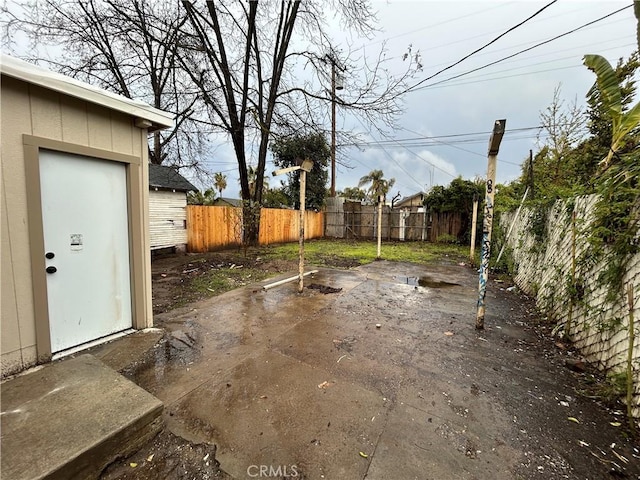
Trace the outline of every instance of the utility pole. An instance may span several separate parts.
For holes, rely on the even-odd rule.
[[[342,81],[342,76],[336,74],[336,63],[334,58],[330,55],[329,59],[331,63],[331,101],[332,105],[331,107],[332,111],[331,118],[332,125],[331,132],[331,179],[330,196],[335,198],[336,194],[335,184],[336,186],[336,90],[342,90],[344,87]]]
[[[506,119],[495,121],[492,134],[489,141],[488,158],[488,164],[486,184],[485,199],[481,264],[479,274],[479,293],[477,306],[476,329],[484,329],[485,305],[486,285],[488,280],[488,276],[494,207],[496,168],[497,157],[501,141],[505,131]]]
[[[529,163],[529,187],[531,194],[531,198],[535,198],[534,185],[534,180],[533,159],[533,154],[531,149],[530,148]]]

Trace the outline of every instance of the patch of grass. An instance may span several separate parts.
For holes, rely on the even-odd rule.
[[[251,283],[258,282],[268,277],[269,273],[261,270],[249,268],[222,268],[220,269],[213,269],[194,279],[191,283],[189,288],[194,293],[206,296],[218,295],[231,290]]]
[[[305,242],[305,263],[315,265],[347,268],[370,263],[376,260],[377,252],[377,243],[372,241],[367,242],[361,241],[317,239]],[[449,260],[453,262],[467,260],[468,248],[463,246],[448,244],[436,244],[425,242],[383,242],[381,248],[381,256],[383,260],[417,263],[427,263],[439,260]],[[261,254],[270,259],[290,260],[298,258],[298,243],[289,243],[269,246],[261,248]]]

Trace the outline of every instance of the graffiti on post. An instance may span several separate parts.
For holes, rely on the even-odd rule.
[[[486,201],[484,211],[483,234],[481,256],[481,262],[479,272],[479,292],[477,304],[477,313],[476,328],[482,328],[484,321],[485,304],[486,288],[488,279],[492,228],[493,216],[493,192],[492,181],[488,179],[486,190]]]

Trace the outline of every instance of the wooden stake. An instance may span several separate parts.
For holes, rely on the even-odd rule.
[[[377,259],[381,259],[381,247],[382,225],[382,207],[384,196],[379,195],[378,200],[378,215],[377,238]]]
[[[477,194],[474,194],[473,201],[472,224],[471,238],[470,253],[470,261],[473,263],[475,260],[474,255],[475,257],[475,250],[476,236],[477,224],[478,202],[478,198]]]
[[[300,215],[299,246],[299,279],[298,292],[302,294],[304,287],[304,256],[305,214],[306,181],[306,176],[307,172],[301,168],[300,173]]]
[[[629,338],[626,375],[627,383],[627,393],[626,397],[627,409],[627,414],[631,431],[635,434],[635,421],[632,414],[633,412],[633,406],[634,382],[633,355],[635,340],[634,309],[634,291],[633,284],[629,283],[627,286],[627,290],[629,313]]]

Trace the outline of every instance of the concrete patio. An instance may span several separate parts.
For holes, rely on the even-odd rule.
[[[322,270],[307,282],[343,289],[327,295],[311,288],[298,295],[295,282],[266,291],[258,283],[156,317],[156,324],[164,329],[140,332],[94,349],[89,352],[163,402],[165,429],[194,443],[215,444],[221,468],[233,478],[380,479],[423,479],[604,478],[614,470],[636,479],[640,473],[640,451],[609,422],[620,421],[620,417],[576,393],[581,377],[564,366],[566,354],[529,326],[536,315],[529,301],[491,281],[487,298],[486,330],[474,330],[477,275],[473,268],[457,265],[421,265],[381,261],[351,270]],[[3,479],[7,441],[5,392],[3,388]],[[103,415],[97,403],[85,415]],[[40,422],[33,431],[42,432]]]

